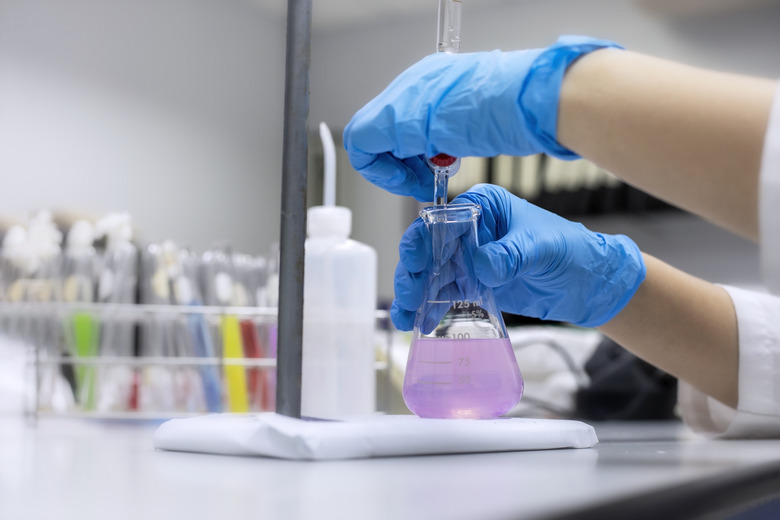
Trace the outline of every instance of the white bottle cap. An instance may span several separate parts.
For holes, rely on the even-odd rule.
[[[107,236],[107,248],[111,249],[118,246],[119,244],[129,242],[132,238],[133,233],[132,229],[131,218],[128,213],[110,213],[97,222],[96,226],[96,230],[98,237]]]
[[[335,237],[348,238],[351,233],[352,216],[350,208],[338,206],[315,206],[308,209],[307,218],[307,234],[311,237]]]
[[[67,235],[66,243],[68,248],[74,251],[82,251],[90,249],[95,239],[95,233],[93,225],[89,221],[83,220],[77,220],[71,227]]]

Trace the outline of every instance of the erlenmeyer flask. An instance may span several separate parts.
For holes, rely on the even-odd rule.
[[[479,282],[473,270],[472,256],[477,247],[477,222],[481,207],[472,203],[425,208],[421,213],[431,238],[433,261],[424,302],[417,312],[403,388],[403,397],[410,410],[420,417],[485,419],[498,417],[514,407],[522,396],[523,382],[502,317],[496,306],[492,290]]]

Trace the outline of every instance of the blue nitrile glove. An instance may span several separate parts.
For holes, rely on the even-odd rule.
[[[577,36],[563,36],[549,48],[508,52],[499,51],[461,54],[438,53],[425,58],[402,73],[378,96],[356,113],[344,131],[344,143],[353,167],[368,180],[392,193],[412,196],[421,201],[431,201],[433,196],[433,178],[424,158],[443,153],[458,157],[473,156],[490,157],[502,154],[520,156],[543,152],[564,159],[578,158],[576,154],[557,143],[557,120],[560,89],[566,68],[580,56],[598,49],[619,46],[612,42]]]
[[[473,202],[480,205],[482,210],[478,226],[479,247],[473,257],[474,270],[481,283],[493,288],[499,310],[546,320],[563,321],[586,327],[596,327],[609,321],[627,304],[645,278],[646,268],[640,251],[634,242],[626,236],[594,233],[580,224],[569,221],[534,205],[497,186],[480,184],[454,199],[453,203]],[[401,330],[412,330],[416,311],[422,303],[431,263],[430,239],[423,223],[419,218],[406,231],[400,245],[400,260],[395,275],[396,298],[390,311],[395,326]]]

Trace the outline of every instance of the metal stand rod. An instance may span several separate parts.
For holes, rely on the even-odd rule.
[[[282,182],[278,332],[276,411],[283,415],[299,418],[301,409],[301,384],[303,305],[304,247],[306,233],[306,199],[307,191],[309,80],[312,0],[288,0],[286,48],[286,61]]]

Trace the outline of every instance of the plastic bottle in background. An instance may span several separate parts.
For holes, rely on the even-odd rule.
[[[257,288],[257,306],[278,309],[279,291],[279,271],[280,251],[278,242],[273,242],[267,257],[258,257],[257,262],[262,264],[265,271],[265,275],[261,285]],[[268,358],[277,359],[278,317],[259,327],[262,340],[266,347],[265,354]],[[276,391],[277,373],[276,368],[269,368],[266,372],[266,384],[267,389],[262,404],[263,410],[274,411],[276,404]]]
[[[131,409],[147,412],[169,412],[176,411],[175,393],[172,372],[169,367],[152,365],[136,369],[131,397]],[[171,301],[171,281],[164,257],[164,249],[160,244],[153,243],[143,246],[140,257],[141,261],[140,294],[141,303],[149,305],[169,305]],[[157,313],[153,313],[144,318],[140,331],[140,356],[145,357],[169,357],[174,355],[174,345],[175,339],[171,316]]]
[[[233,263],[235,268],[234,291],[234,304],[238,306],[258,306],[258,299],[260,287],[265,284],[265,261],[260,262],[255,257],[245,254],[233,253]],[[241,336],[245,355],[247,359],[258,359],[266,357],[266,350],[259,328],[263,324],[257,323],[250,317],[242,317],[240,321]],[[255,411],[265,410],[264,406],[267,402],[268,384],[268,378],[265,368],[247,368],[247,374],[250,410]]]
[[[8,230],[3,240],[2,261],[2,274],[5,300],[13,302],[53,302],[59,295],[61,259],[60,244],[62,236],[48,212],[41,212],[32,218],[28,228],[15,226]],[[44,315],[28,316],[15,316],[4,324],[9,335],[20,339],[20,345],[36,349],[42,361],[49,357],[67,356],[69,352],[63,352],[60,343],[62,324],[58,317]],[[34,405],[40,410],[65,411],[73,409],[75,405],[76,381],[72,364],[41,363],[37,368],[37,398]]]
[[[241,333],[239,319],[236,315],[224,314],[220,320],[220,333],[222,357],[227,360],[237,360],[240,364],[225,363],[223,369],[223,379],[225,383],[225,393],[227,411],[238,413],[245,413],[249,411],[249,398],[247,380],[246,367],[240,363],[245,357],[244,348]],[[225,306],[234,306],[241,291],[237,289],[235,271],[232,255],[227,248],[217,248],[206,252],[202,255],[201,276],[204,293],[204,300],[207,305]]]
[[[30,285],[25,299],[28,301],[43,302],[61,301],[61,274],[62,251],[61,247],[62,235],[53,220],[51,213],[47,211],[40,211],[31,218],[28,226],[27,241],[29,248],[29,271],[32,275],[33,281]]]
[[[94,303],[95,271],[96,253],[93,245],[95,238],[94,227],[89,221],[79,220],[72,225],[68,233],[63,257],[62,276],[62,300],[71,303]],[[87,311],[77,309],[62,323],[70,353],[78,357],[95,358],[98,354],[100,323],[98,317]],[[95,410],[97,394],[97,367],[93,365],[77,364],[75,368],[77,400],[84,410]]]
[[[184,305],[199,306],[203,305],[203,299],[198,281],[200,264],[198,256],[189,250],[182,247],[179,251],[180,274],[174,283],[177,304]],[[206,317],[200,313],[193,313],[187,316],[188,332],[194,352],[189,355],[213,359],[216,355],[213,340]],[[205,405],[210,413],[221,412],[223,407],[222,396],[222,386],[218,368],[213,365],[204,365],[199,368],[205,400]]]
[[[100,272],[98,284],[98,301],[105,303],[136,303],[138,258],[138,249],[132,242],[133,234],[130,214],[110,214],[96,223],[97,237],[106,237],[106,247]]]
[[[2,277],[4,300],[11,302],[19,302],[28,301],[29,286],[32,282],[34,273],[33,269],[32,252],[26,227],[17,225],[10,228],[3,238],[2,251]],[[16,330],[16,336],[23,335],[21,330]]]
[[[138,259],[138,249],[132,242],[132,225],[130,215],[125,213],[111,213],[98,221],[95,227],[97,237],[106,237],[106,246],[98,280],[97,299],[101,304],[136,304]],[[137,371],[127,366],[116,365],[107,367],[99,374],[99,396],[97,406],[99,411],[124,411],[137,409],[137,387],[140,376]],[[122,357],[134,357],[135,323],[130,319],[115,317],[104,317],[101,329],[100,350],[101,356]]]
[[[42,210],[32,216],[28,225],[26,246],[28,250],[26,256],[28,262],[27,271],[30,274],[24,301],[47,303],[61,301],[63,276],[62,271],[62,234],[53,219],[50,211]],[[29,318],[36,324],[30,329],[33,335],[32,342],[42,348],[56,355],[61,354],[60,334],[62,329],[60,319],[55,316],[36,316]]]
[[[376,296],[376,251],[369,246],[350,239],[351,227],[351,212],[348,208],[335,206],[335,152],[329,130],[323,123],[319,127],[325,153],[324,205],[312,207],[308,210],[307,238],[305,248],[302,392],[302,415],[317,417],[331,417],[372,414],[375,410],[375,358],[374,343]]]
[[[61,301],[62,273],[62,234],[55,223],[50,212],[43,209],[32,216],[27,227],[27,240],[24,246],[27,265],[25,269],[27,276],[24,293],[24,301],[46,303]],[[40,369],[39,395],[42,397],[38,405],[42,408],[49,408],[54,411],[64,411],[72,408],[74,395],[71,391],[75,378],[69,376],[69,365],[61,365],[51,364]],[[51,356],[55,357],[66,356],[69,352],[64,352],[61,340],[63,322],[60,317],[48,315],[26,317],[26,326],[31,335],[26,339],[36,346],[41,357]],[[90,330],[84,326],[83,331]]]
[[[3,301],[14,302],[23,301],[25,296],[25,282],[27,267],[27,231],[24,227],[17,225],[10,228],[3,238],[2,249],[0,256],[0,295]]]
[[[94,302],[96,250],[93,246],[95,235],[94,226],[87,220],[78,220],[71,227],[67,235],[63,261],[63,272],[62,299],[66,302]]]
[[[166,271],[169,284],[169,304],[183,306],[192,305],[196,300],[196,284],[187,277],[182,261],[188,257],[174,241],[166,240],[161,245],[161,268]],[[206,392],[203,379],[197,367],[187,366],[170,367],[174,408],[178,411],[191,412],[200,412],[207,409]],[[167,355],[175,357],[194,357],[202,350],[203,345],[196,344],[190,330],[187,317],[179,315],[170,315],[165,324],[169,340]]]

